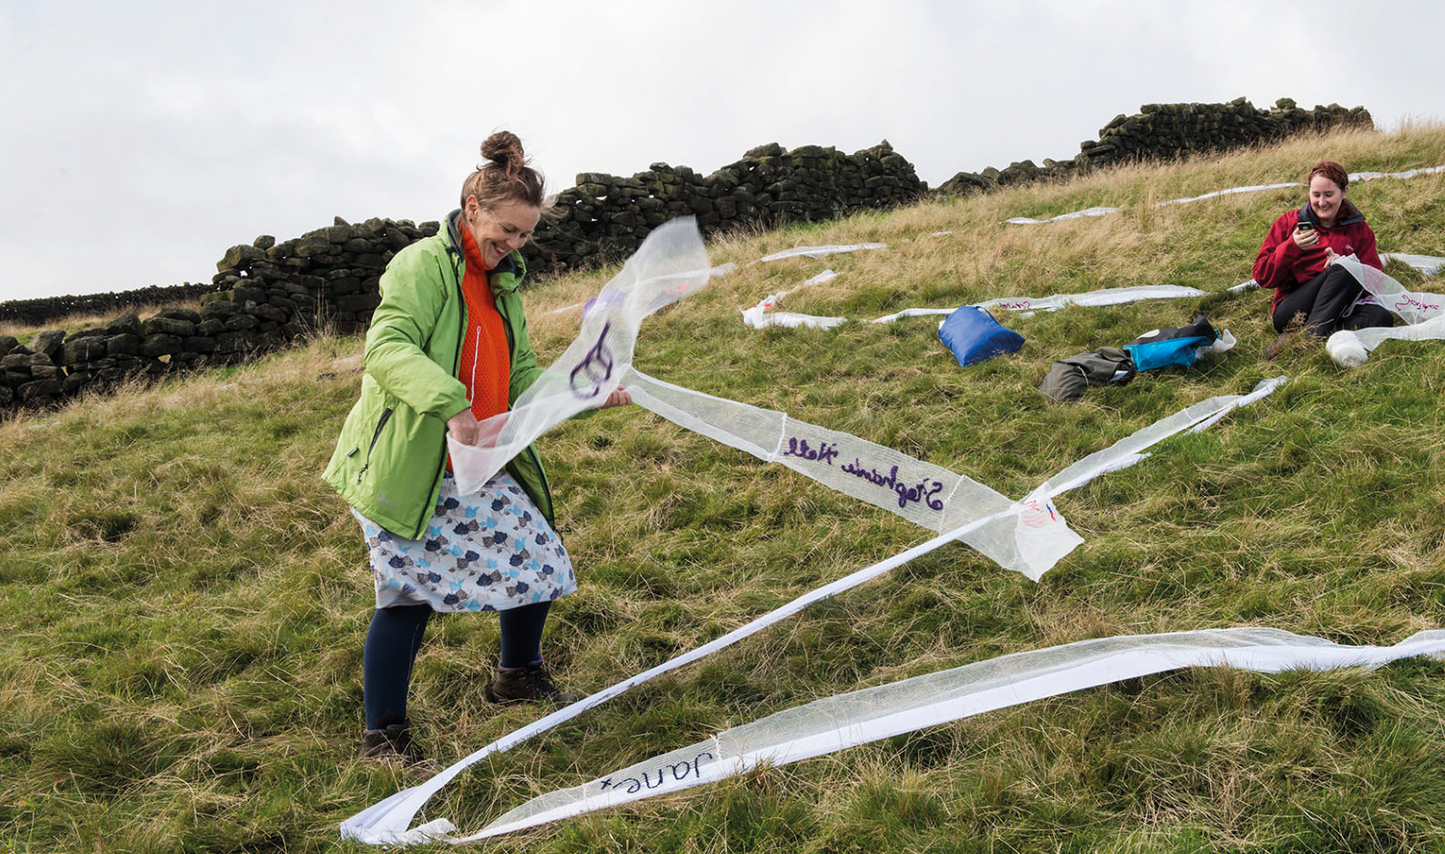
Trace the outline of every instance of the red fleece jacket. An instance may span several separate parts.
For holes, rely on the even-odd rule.
[[[1309,281],[1326,268],[1326,246],[1340,256],[1355,255],[1362,263],[1383,270],[1383,264],[1377,252],[1375,236],[1354,204],[1346,200],[1333,227],[1322,227],[1308,206],[1285,213],[1274,222],[1257,255],[1253,268],[1253,278],[1261,287],[1275,289],[1272,307],[1277,306],[1284,296],[1298,284]],[[1292,238],[1295,227],[1302,218],[1314,224],[1320,240],[1315,247],[1303,250],[1296,246]]]

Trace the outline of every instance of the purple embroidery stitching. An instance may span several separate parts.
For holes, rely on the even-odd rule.
[[[793,456],[810,461],[819,461],[831,466],[833,458],[837,457],[836,443],[831,444],[821,440],[817,449],[810,447],[807,440],[788,437],[788,448],[782,452],[780,456]]]
[[[928,507],[934,510],[943,510],[943,500],[934,498],[944,489],[944,484],[926,477],[912,487],[897,480],[898,466],[892,466],[888,474],[881,474],[874,468],[865,468],[861,460],[855,458],[854,462],[842,465],[841,470],[878,485],[886,487],[897,494],[899,508],[905,508],[909,502],[924,501]]]
[[[606,338],[610,328],[610,321],[606,321],[596,344],[591,348],[583,359],[572,371],[569,378],[569,384],[574,395],[583,400],[595,397],[601,392],[602,385],[611,379],[615,365],[611,350],[606,344]],[[578,375],[582,372],[585,380],[592,383],[590,390],[578,390]]]

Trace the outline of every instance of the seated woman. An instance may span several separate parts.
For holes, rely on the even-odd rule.
[[[1307,204],[1298,210],[1286,212],[1275,221],[1258,252],[1252,275],[1260,287],[1274,289],[1271,320],[1280,337],[1264,350],[1265,359],[1274,359],[1295,333],[1289,324],[1299,316],[1303,330],[1321,339],[1338,330],[1393,325],[1393,316],[1365,291],[1353,275],[1334,263],[1338,258],[1353,255],[1362,263],[1383,270],[1373,233],[1359,209],[1346,198],[1349,176],[1339,163],[1323,159],[1309,172]]]

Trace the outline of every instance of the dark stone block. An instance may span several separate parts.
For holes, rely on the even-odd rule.
[[[227,300],[220,300],[204,304],[201,308],[200,313],[203,319],[216,318],[223,319],[237,313],[241,309],[235,302]]]
[[[72,395],[77,393],[90,383],[94,377],[94,374],[87,372],[78,372],[67,375],[61,383],[62,392],[68,395]]]
[[[232,292],[233,300],[239,305],[243,305],[247,303],[264,303],[267,299],[267,295],[263,288],[237,285]]]
[[[62,364],[69,366],[81,364],[105,357],[107,350],[106,340],[102,338],[85,338],[85,339],[69,341],[62,349]]]
[[[59,373],[59,368],[54,365],[34,365],[30,368],[30,372],[33,379],[44,379],[56,377]]]
[[[8,386],[0,385],[0,405],[6,405],[11,403],[14,399],[14,393]]]
[[[48,356],[53,356],[57,354],[63,345],[66,333],[62,330],[49,330],[40,332],[33,336],[28,345],[30,351],[36,353],[43,353]]]
[[[258,323],[255,317],[248,314],[238,313],[226,319],[225,326],[229,331],[240,331],[254,328]]]
[[[196,333],[201,336],[214,336],[225,330],[225,324],[223,319],[213,317],[203,320],[201,323],[197,324]]]
[[[265,303],[248,309],[248,313],[263,320],[275,323],[279,323],[284,322],[289,319],[290,313],[269,303]]]
[[[0,369],[9,370],[16,370],[30,367],[31,354],[27,353],[14,353],[0,358]]]
[[[158,312],[158,315],[167,318],[189,322],[194,324],[200,322],[201,316],[199,312],[193,309],[178,307],[169,307]]]
[[[146,337],[142,342],[139,349],[141,355],[152,357],[158,357],[164,355],[168,355],[179,352],[183,349],[183,342],[181,338],[175,335],[167,334],[159,334]]]
[[[274,236],[268,235],[260,235],[254,240],[252,245],[257,249],[263,251],[268,250],[276,244],[276,240]]]
[[[9,336],[0,336],[0,357],[9,353],[11,349],[15,348],[19,343],[16,338]]]
[[[191,353],[202,354],[207,354],[215,351],[217,344],[216,339],[212,337],[202,336],[193,336],[185,339],[183,343],[184,350]]]
[[[186,337],[195,333],[195,322],[167,317],[158,315],[147,319],[144,324],[143,331],[147,337],[157,335],[167,335],[177,337]]]
[[[297,308],[297,304],[294,300],[287,297],[273,295],[268,298],[268,304],[288,312],[294,312]]]
[[[21,386],[16,390],[19,397],[22,401],[36,403],[40,402],[37,398],[54,396],[60,394],[62,390],[60,382],[52,377],[27,383]]]
[[[252,337],[246,332],[224,332],[217,336],[215,342],[215,352],[225,354],[239,353],[252,348],[254,343]]]
[[[339,311],[351,312],[368,311],[376,308],[381,302],[380,294],[370,294],[362,293],[338,297],[335,301],[335,305]]]

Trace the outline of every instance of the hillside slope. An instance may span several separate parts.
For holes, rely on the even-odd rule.
[[[1262,624],[1351,643],[1393,644],[1418,629],[1445,626],[1445,445],[1440,405],[1445,346],[1389,342],[1357,371],[1339,371],[1318,346],[1301,345],[1266,364],[1267,296],[1223,292],[1244,279],[1269,222],[1304,197],[1296,188],[1158,208],[1151,203],[1236,186],[1294,181],[1325,154],[1356,170],[1391,171],[1445,163],[1445,128],[1410,128],[1392,135],[1352,132],[1184,164],[1128,167],[1047,185],[725,241],[709,249],[714,263],[747,261],[796,245],[885,241],[886,250],[745,267],[643,325],[637,367],[663,379],[869,438],[1019,496],[1066,465],[1188,404],[1286,373],[1291,384],[1202,434],[1169,440],[1148,461],[1061,497],[1059,507],[1086,542],[1036,585],[955,544],[590,713],[463,776],[427,812],[473,829],[519,802],[807,700],[1021,650],[1116,634]],[[353,760],[360,724],[360,656],[373,594],[354,520],[318,478],[360,379],[335,361],[360,354],[360,340],[328,338],[260,362],[0,424],[0,747],[0,841],[11,851],[341,851],[338,821],[409,783],[400,773]],[[1261,676],[1214,670],[1175,673],[1024,706],[499,841],[504,851],[1439,850],[1445,846],[1445,664],[1414,660],[1375,671]],[[583,589],[557,604],[544,646],[566,687],[591,692],[709,640],[812,588],[927,539],[929,532],[632,408],[567,424],[540,440]],[[1198,286],[1213,296],[1003,318],[1029,339],[1022,351],[962,370],[940,346],[929,318],[819,330],[747,330],[737,311],[828,268],[839,278],[786,297],[785,310],[868,319],[905,308],[1156,283]],[[496,659],[496,620],[467,614],[438,620],[416,667],[413,712],[430,753],[449,762],[541,715],[536,709],[495,708],[482,697]],[[1058,406],[1033,391],[1053,360],[1187,321],[1199,309],[1241,339],[1235,351],[1190,370],[1163,370]],[[1445,255],[1445,175],[1352,186],[1385,251]],[[594,294],[606,272],[545,282],[527,296],[534,342],[545,364],[572,340],[578,315],[561,309]],[[1122,208],[1117,215],[1027,228],[999,224],[1012,215],[1042,218],[1102,204]],[[1408,286],[1422,277],[1391,267]]]

